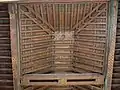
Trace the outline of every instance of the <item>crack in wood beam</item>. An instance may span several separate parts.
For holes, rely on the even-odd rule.
[[[91,89],[101,90],[103,88],[92,85],[89,85],[87,86],[92,88]]]
[[[106,3],[101,3],[101,4],[97,6],[88,14],[81,20],[75,25],[73,26],[72,30],[73,30],[86,19],[95,11],[101,6]]]
[[[76,34],[80,32],[87,24],[88,26],[88,22],[89,23],[95,19],[97,17],[103,12],[104,12],[106,8],[105,7],[102,11],[101,9],[101,12],[97,12],[99,13],[93,18],[89,20],[91,21],[89,21],[83,25],[80,29],[79,28],[77,32],[76,30]]]
[[[35,15],[45,24],[54,32],[55,31],[54,27],[45,20],[37,13],[30,7],[28,6],[26,6],[22,5],[25,7],[31,12]]]
[[[45,90],[49,88],[51,86],[40,86],[33,89],[34,90]]]
[[[36,18],[36,20],[30,16],[27,12],[24,12],[23,10],[19,10],[28,17],[35,23],[37,24],[35,25],[37,25],[41,28],[46,32],[49,34],[52,32],[48,32],[48,29],[45,29],[37,20]]]

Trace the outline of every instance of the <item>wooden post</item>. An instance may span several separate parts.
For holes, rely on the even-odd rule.
[[[20,85],[20,60],[19,49],[20,51],[19,46],[19,38],[18,40],[19,36],[19,31],[18,22],[19,24],[18,17],[18,13],[17,9],[18,11],[17,4],[12,3],[14,4],[9,4],[9,8],[10,22],[10,29],[11,43],[11,47],[12,59],[12,63],[13,77],[14,90],[21,90]]]
[[[112,76],[113,71],[114,57],[115,49],[116,35],[117,20],[117,16],[118,4],[118,0],[110,0],[109,5],[109,12],[108,16],[109,14],[108,21],[108,33],[109,45],[108,49],[109,47],[108,57],[107,70],[105,80],[105,85],[104,90],[111,90]]]

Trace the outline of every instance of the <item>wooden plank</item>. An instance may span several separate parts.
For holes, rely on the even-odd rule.
[[[53,63],[50,61],[52,60],[47,60],[45,59],[42,60],[41,58],[41,60],[37,60],[32,62],[32,59],[31,62],[25,63],[27,64],[22,64],[22,68],[20,69],[24,69],[33,68],[35,65],[36,67],[35,68],[39,67],[37,66],[42,66],[40,67],[44,66],[43,67],[48,65],[49,64]],[[43,60],[44,60],[46,60],[44,62]],[[39,63],[40,62],[42,63]]]
[[[95,58],[93,58],[89,56],[87,56],[84,54],[76,54],[78,53],[74,54],[73,52],[73,55],[79,58],[84,58],[90,60],[102,62],[104,61],[98,58],[93,57]],[[85,56],[86,56],[86,57],[85,58]]]
[[[80,15],[79,17],[80,9],[80,4],[78,4],[77,7],[77,16],[76,23],[78,23],[78,22],[80,18],[79,19]]]
[[[78,48],[79,50],[79,46],[82,48],[92,49],[95,50],[104,51],[105,49],[101,47],[97,48],[99,47],[95,47],[91,45],[92,46],[90,46],[86,44],[82,43],[81,45],[73,45],[77,48],[76,49]],[[76,44],[77,44],[77,43],[76,42]],[[78,44],[79,44],[79,43],[78,42]],[[74,50],[75,50],[75,49],[74,48]]]
[[[54,27],[56,30],[56,13],[55,6],[56,5],[52,4],[52,9],[53,17]]]
[[[85,55],[89,54],[90,55],[95,55],[97,57],[104,57],[104,53],[97,53],[97,51],[95,52],[91,50],[91,52],[89,49],[85,49],[81,48],[80,50],[80,48],[73,51],[80,54],[81,53],[87,54]],[[83,52],[83,50],[84,50],[84,51]]]
[[[89,65],[98,67],[103,68],[103,63],[101,62],[97,62],[90,60],[92,61],[85,59],[77,59],[73,61],[75,62],[84,64],[88,65],[87,64]]]
[[[40,14],[41,18],[44,18],[43,11],[43,4],[41,4],[39,5],[40,9],[40,13],[41,15]],[[44,24],[43,20],[42,23]]]
[[[68,24],[67,18],[68,20],[68,14],[67,7],[68,9],[67,4],[65,4],[64,7],[65,8],[64,13],[64,33]]]
[[[50,25],[51,22],[50,19],[50,15],[49,11],[50,13],[49,5],[51,4],[46,4],[46,8],[47,10],[46,11],[47,17],[47,21]]]
[[[32,73],[31,72],[31,70],[34,74],[34,72],[39,71],[41,73],[49,72],[52,67],[50,64],[46,64],[48,65],[39,65],[36,67],[27,68],[22,70],[22,74]]]
[[[43,60],[51,58],[51,54],[46,54],[48,55],[45,54],[45,55],[38,56],[40,55],[35,56],[30,58],[33,59],[32,61],[36,60]],[[23,57],[23,61],[21,61],[22,64],[26,63],[31,62],[31,60],[29,59],[24,58],[26,59],[24,59]]]
[[[71,17],[70,21],[71,19],[70,24],[71,29],[72,29],[73,23],[73,14],[74,8],[74,4],[71,4]]]
[[[91,72],[102,73],[102,68],[97,67],[88,65],[83,64],[74,62],[73,65],[75,67],[83,69]]]

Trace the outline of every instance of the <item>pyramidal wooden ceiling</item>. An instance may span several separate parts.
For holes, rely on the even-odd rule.
[[[50,33],[55,31],[58,30],[62,31],[67,30],[76,30],[76,32],[78,32],[86,27],[88,23],[90,23],[104,11],[105,11],[106,7],[106,2],[82,2],[78,3],[36,3],[32,4],[30,3],[24,4],[20,4],[20,11],[26,15],[22,17],[27,17],[33,21],[33,23],[37,24],[40,28],[44,29],[47,33]]]

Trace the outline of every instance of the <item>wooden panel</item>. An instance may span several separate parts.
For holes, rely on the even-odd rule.
[[[52,36],[52,35],[48,33],[51,33],[51,28],[53,30],[47,22],[46,20],[43,20],[43,18],[35,13],[39,13],[37,11],[38,8],[40,11],[40,6],[38,5],[30,4],[32,5],[27,6],[29,5],[23,6],[25,5],[19,5],[19,13],[20,29],[20,35],[21,41],[20,39],[21,47],[21,61],[22,65],[21,69],[23,70],[22,74],[38,71],[43,70],[47,71],[48,68],[51,68],[52,63],[53,63],[51,55],[52,49],[51,44],[52,46],[52,40],[51,42]],[[50,30],[49,28],[47,27],[50,27]]]
[[[81,69],[93,72],[103,73],[104,67],[104,63],[106,59],[105,60],[106,54],[105,56],[106,51],[106,47],[107,43],[106,38],[107,40],[107,3],[103,3],[94,5],[94,3],[93,2],[93,7],[90,8],[92,8],[91,11],[86,14],[87,15],[83,17],[81,21],[79,21],[74,27],[73,25],[73,29],[76,28],[75,31],[76,31],[75,36],[75,45],[74,43],[75,48],[74,51],[75,55],[74,55],[76,59],[74,61],[73,59],[74,65],[73,63],[74,67],[78,68],[77,72],[81,67]],[[92,62],[93,63],[91,66],[90,62]],[[90,60],[92,61],[89,62],[89,60]],[[79,64],[78,64],[78,60],[79,62]],[[79,65],[80,65],[81,66],[77,66]],[[96,63],[97,65],[96,67]]]

